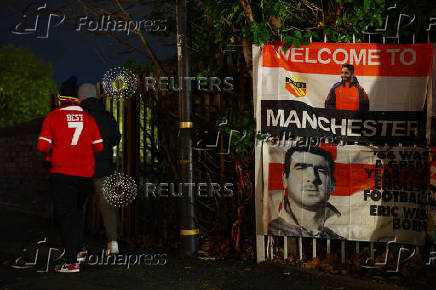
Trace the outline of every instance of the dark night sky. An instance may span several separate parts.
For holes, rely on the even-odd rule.
[[[79,83],[88,82],[96,82],[100,81],[105,72],[109,69],[123,64],[129,54],[126,48],[115,41],[109,36],[96,36],[86,32],[78,32],[74,30],[75,26],[76,16],[66,14],[65,21],[57,27],[51,27],[48,38],[36,38],[36,36],[31,34],[25,35],[18,35],[11,33],[10,29],[23,20],[23,11],[30,2],[38,2],[47,3],[47,8],[64,11],[71,7],[72,0],[67,2],[50,0],[43,1],[21,0],[0,0],[1,5],[0,16],[1,20],[0,37],[0,47],[10,43],[27,48],[41,58],[52,63],[54,74],[54,80],[58,85],[71,75],[75,75],[79,78]],[[153,37],[144,32],[153,50],[159,58],[169,56],[176,53],[176,47],[164,47],[158,41],[157,37]],[[140,43],[135,35],[128,36],[122,32],[117,32],[118,36],[140,48]],[[132,52],[131,57],[142,63],[145,59]],[[135,19],[142,19],[139,12]]]

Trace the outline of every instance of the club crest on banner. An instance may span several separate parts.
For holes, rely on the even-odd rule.
[[[285,76],[285,88],[293,95],[298,98],[306,96],[307,86],[306,82],[301,81],[297,78],[289,73]]]

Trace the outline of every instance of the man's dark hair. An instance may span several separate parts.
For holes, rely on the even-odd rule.
[[[290,172],[290,165],[291,157],[294,152],[308,152],[313,154],[322,156],[328,161],[330,169],[330,178],[333,178],[334,175],[335,165],[332,154],[329,152],[325,150],[318,147],[308,146],[294,146],[296,147],[291,147],[286,153],[285,157],[284,172],[285,176],[288,177]]]
[[[341,68],[346,68],[352,73],[350,74],[354,74],[354,66],[350,64],[345,64],[341,66],[343,67]]]

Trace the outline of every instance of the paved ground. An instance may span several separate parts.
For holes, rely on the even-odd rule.
[[[54,272],[50,264],[48,272],[44,272],[46,268],[49,249],[60,247],[59,239],[57,233],[47,220],[31,215],[0,208],[0,227],[1,231],[0,246],[0,289],[158,289],[403,289],[399,286],[382,283],[377,283],[366,278],[362,279],[337,275],[331,275],[313,271],[300,270],[291,266],[266,263],[260,265],[233,260],[219,261],[201,261],[197,259],[183,259],[175,253],[167,252],[163,250],[138,250],[122,248],[124,253],[132,254],[146,254],[159,255],[166,254],[166,256],[154,256],[155,260],[150,260],[152,256],[142,256],[141,265],[131,265],[128,270],[122,257],[118,261],[118,265],[111,265],[113,261],[106,265],[99,265],[101,259],[97,262],[97,252],[101,254],[102,236],[87,237],[89,253],[95,253],[95,256],[88,256],[88,262],[98,264],[93,266],[85,264],[81,273],[75,274],[62,274]],[[38,259],[36,265],[25,269],[14,268],[10,265],[22,265],[24,261],[28,262],[34,259],[37,246],[35,242],[45,240],[47,241],[39,245]],[[423,289],[425,285],[419,284],[413,289]],[[57,252],[52,249],[52,257],[56,257]],[[135,256],[131,256],[131,263],[135,261]],[[146,265],[158,263],[166,265]],[[20,255],[22,259],[15,262]],[[21,249],[27,249],[26,253]]]

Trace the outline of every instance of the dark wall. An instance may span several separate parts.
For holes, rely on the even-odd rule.
[[[0,205],[40,214],[44,216],[48,216],[48,203],[49,199],[48,172],[49,168],[43,165],[44,155],[36,151],[36,144],[40,131],[42,125],[43,119],[41,118],[12,127],[0,129]]]

